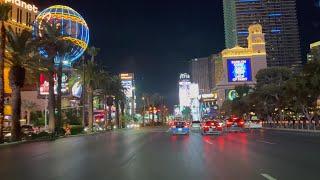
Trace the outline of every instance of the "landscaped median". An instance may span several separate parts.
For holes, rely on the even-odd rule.
[[[320,130],[315,130],[309,129],[311,130],[305,129],[300,129],[284,128],[275,128],[263,127],[263,129],[268,130],[280,131],[290,133],[292,133],[304,135],[316,136],[320,136]]]

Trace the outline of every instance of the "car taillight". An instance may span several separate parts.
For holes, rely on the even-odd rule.
[[[227,120],[227,124],[232,124],[232,122],[228,121]]]
[[[241,121],[240,124],[244,124],[244,121]]]

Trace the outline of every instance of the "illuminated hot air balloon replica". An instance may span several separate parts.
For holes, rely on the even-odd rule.
[[[74,62],[78,60],[80,56],[84,53],[88,46],[89,40],[89,29],[86,22],[80,14],[73,9],[67,6],[59,5],[54,5],[40,12],[35,21],[33,31],[34,36],[41,36],[40,29],[41,31],[43,23],[51,23],[49,22],[55,23],[61,25],[61,35],[63,35],[65,39],[70,41],[72,46],[70,53],[66,53],[64,57],[59,57],[60,59],[56,58],[55,62],[60,62],[61,59],[64,66],[71,66]],[[41,50],[41,54],[45,56],[46,52],[43,50]]]

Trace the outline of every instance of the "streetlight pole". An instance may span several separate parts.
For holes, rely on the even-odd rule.
[[[45,119],[45,130],[47,130],[47,115],[48,101],[48,97],[49,96],[45,95],[45,102],[46,100],[45,109],[45,113],[44,111],[45,115],[44,113]]]
[[[82,96],[83,100],[83,104],[82,119],[82,126],[85,127],[86,125],[86,113],[85,109],[86,105],[86,85],[85,78],[86,80],[85,73],[85,59],[83,55],[82,57],[82,61],[83,75],[83,79],[82,92],[83,98]]]
[[[143,128],[145,125],[145,99],[146,98],[142,97],[143,103]]]

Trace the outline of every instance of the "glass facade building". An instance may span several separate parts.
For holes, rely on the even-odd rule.
[[[225,38],[226,48],[231,48],[236,46],[247,47],[248,27],[252,24],[258,23],[262,25],[266,40],[267,61],[268,67],[277,66],[285,66],[291,68],[300,67],[302,63],[301,51],[296,10],[296,0],[223,0],[224,8],[225,34]]]

